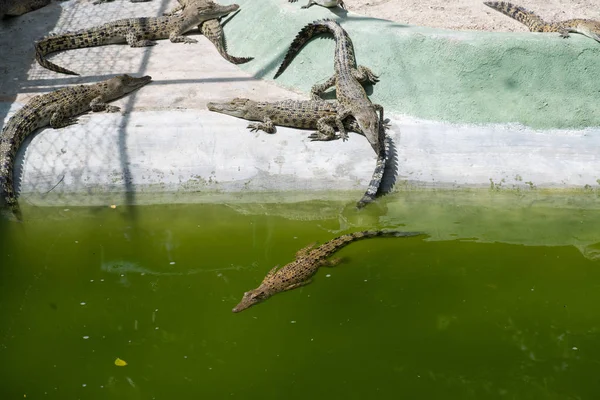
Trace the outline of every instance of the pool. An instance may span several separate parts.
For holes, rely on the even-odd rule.
[[[599,394],[600,332],[600,277],[598,225],[600,218],[595,194],[561,195],[540,193],[412,191],[389,196],[359,212],[353,209],[354,201],[314,201],[273,204],[254,203],[163,205],[100,207],[24,207],[25,224],[1,222],[0,261],[0,391],[5,398],[97,399],[252,398],[272,399],[473,398],[591,398]],[[344,260],[337,267],[320,269],[310,285],[275,296],[237,315],[230,311],[246,290],[256,287],[271,267],[292,261],[297,250],[314,241],[322,243],[343,233],[376,228],[426,231],[429,237],[368,239],[351,244],[335,254]],[[117,357],[128,365],[115,365]]]

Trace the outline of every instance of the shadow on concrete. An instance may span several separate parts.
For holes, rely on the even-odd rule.
[[[26,83],[28,78],[28,72],[34,60],[33,42],[46,34],[56,25],[61,13],[61,8],[59,4],[53,3],[40,9],[19,16],[0,19],[0,64],[0,72],[2,76],[0,80],[0,133],[4,126],[4,122],[18,94]],[[0,232],[1,241],[5,242],[4,234],[14,225],[9,221],[1,217]],[[23,227],[20,223],[16,232],[13,228],[13,233],[25,234]],[[21,41],[29,42],[32,46],[22,46]],[[15,40],[16,36],[20,40]]]
[[[2,57],[0,57],[0,72],[3,76],[0,80],[0,101],[2,105],[0,109],[0,130],[4,125],[4,121],[12,104],[23,87],[27,86],[28,72],[35,61],[33,43],[53,29],[59,19],[61,12],[60,4],[53,3],[47,6],[21,16],[8,18],[0,20],[0,46]],[[31,43],[31,46],[23,46],[22,43]]]
[[[184,84],[203,83],[226,82],[234,82],[255,81],[258,80],[252,77],[224,77],[222,78],[190,79],[154,80],[152,81],[152,85],[165,85]],[[53,82],[61,86],[68,86],[74,84],[91,84],[112,78],[118,74],[108,74],[106,75],[101,75],[87,76],[79,78],[61,78],[53,79]],[[31,80],[24,83],[20,93],[48,93],[57,89],[56,88],[45,85],[43,80]]]

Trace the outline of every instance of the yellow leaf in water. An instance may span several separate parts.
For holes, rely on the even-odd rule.
[[[116,366],[126,366],[127,364],[127,362],[119,358],[117,358],[114,363],[115,363]]]

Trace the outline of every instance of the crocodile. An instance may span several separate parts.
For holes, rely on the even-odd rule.
[[[189,7],[180,14],[169,16],[124,19],[111,22],[92,28],[52,35],[43,38],[35,43],[36,59],[41,66],[56,72],[73,75],[79,74],[59,66],[47,60],[44,56],[57,51],[106,45],[126,42],[132,47],[142,47],[155,45],[154,40],[169,38],[172,43],[197,43],[197,40],[182,35],[205,21],[229,14],[239,8],[237,4],[222,6],[212,2],[206,1],[198,4],[194,7]]]
[[[0,206],[11,211],[18,220],[22,219],[13,186],[13,164],[16,154],[24,139],[37,129],[50,125],[54,129],[77,123],[76,116],[89,110],[95,111],[118,112],[120,108],[106,103],[125,95],[145,85],[151,81],[151,76],[135,77],[127,75],[121,75],[95,84],[71,86],[33,97],[30,101],[13,115],[4,127],[0,136]]]
[[[335,7],[339,5],[341,8],[346,9],[345,5],[343,1],[344,0],[308,0],[307,4],[301,7],[301,8],[305,9],[310,7],[313,5],[319,5],[324,7],[331,8]],[[287,0],[290,2],[295,2],[298,0]]]
[[[559,32],[561,37],[566,38],[570,36],[569,33],[579,33],[600,42],[600,22],[588,19],[573,19],[557,22],[546,22],[536,14],[521,7],[508,2],[484,2],[485,5],[502,13],[522,23],[528,27],[531,32]]]
[[[226,45],[222,26],[218,19],[210,19],[203,22],[198,26],[198,30],[209,40],[212,42],[221,56],[228,61],[234,64],[242,64],[253,60],[253,57],[237,57],[229,55],[226,48]],[[173,15],[194,3],[201,2],[206,2],[206,0],[178,0],[179,4],[170,11],[162,14],[168,16]]]
[[[380,135],[380,125],[383,120],[383,109],[381,105],[371,103],[361,83],[365,81],[375,84],[379,79],[369,68],[362,66],[357,66],[352,42],[348,34],[337,22],[327,19],[311,22],[301,30],[292,43],[274,78],[280,76],[303,46],[314,36],[321,33],[333,33],[336,43],[334,62],[335,74],[324,83],[315,85],[311,90],[311,98],[320,100],[320,95],[329,88],[335,85],[337,99],[340,105],[335,120],[343,140],[348,139],[342,121],[351,114],[355,119],[374,150],[378,156],[381,148]]]
[[[52,0],[0,0],[0,18],[7,16],[19,16],[24,14],[38,9],[50,4]]]
[[[308,137],[313,141],[328,141],[340,138],[335,133],[335,120],[340,104],[336,101],[312,100],[286,100],[274,102],[259,102],[244,98],[236,98],[228,102],[222,103],[209,102],[207,106],[209,110],[253,121],[261,121],[256,123],[249,123],[248,128],[252,131],[260,130],[270,133],[275,133],[275,125],[305,129],[318,129]],[[375,169],[367,190],[357,204],[357,208],[361,208],[374,201],[379,190],[386,164],[387,157],[385,147],[378,154]],[[363,134],[362,130],[354,117],[349,116],[342,121],[346,130]],[[385,124],[381,128],[388,128]]]
[[[312,277],[321,266],[333,266],[339,263],[341,259],[326,259],[331,255],[348,244],[357,240],[381,236],[408,237],[423,235],[423,232],[383,231],[362,231],[343,235],[331,240],[316,248],[312,244],[296,252],[296,259],[278,270],[278,265],[270,270],[257,288],[244,293],[242,300],[231,310],[236,313],[244,310],[278,293],[300,287],[310,283]]]

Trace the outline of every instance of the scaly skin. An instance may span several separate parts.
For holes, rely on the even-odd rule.
[[[337,101],[311,100],[304,101],[292,100],[286,100],[274,102],[259,102],[243,98],[236,98],[228,102],[224,103],[209,102],[207,106],[209,110],[222,113],[252,121],[262,121],[258,123],[249,124],[248,128],[253,131],[262,130],[268,133],[275,133],[275,125],[304,129],[318,129],[310,137],[314,140],[326,141],[340,138],[335,133],[335,120],[340,106]],[[343,121],[345,129],[362,134],[359,126],[354,118],[350,117]]]
[[[75,116],[90,110],[95,111],[117,112],[120,108],[106,104],[143,86],[151,81],[151,76],[145,76],[138,78],[125,75],[121,75],[95,84],[71,86],[45,94],[33,97],[30,101],[13,115],[4,127],[0,136],[0,206],[10,209],[17,218],[21,221],[21,216],[13,186],[13,165],[16,154],[24,139],[37,129],[50,125],[56,129],[76,123]]]
[[[51,3],[51,0],[0,0],[0,18],[7,16],[19,16],[32,11],[36,10],[45,6]]]
[[[317,131],[309,136],[313,141],[326,141],[340,138],[335,133],[335,120],[340,106],[337,101],[310,100],[306,101],[286,100],[275,102],[258,102],[243,98],[237,98],[225,103],[216,103],[212,102],[207,105],[209,110],[253,121],[260,121],[262,122],[248,124],[248,128],[254,131],[262,130],[268,133],[275,133],[275,125],[306,129],[317,129]],[[367,190],[361,200],[357,203],[357,207],[361,208],[374,201],[380,186],[386,163],[386,152],[384,147],[378,156],[376,166]],[[364,134],[354,117],[350,116],[342,121],[346,130]]]
[[[344,9],[346,9],[345,5],[343,1],[344,0],[308,0],[308,3],[304,6],[300,7],[304,9],[311,7],[313,5],[318,5],[329,8],[337,7],[338,5]],[[287,0],[290,2],[295,2],[298,0]]]
[[[341,106],[336,117],[336,123],[343,139],[347,140],[342,121],[351,114],[356,120],[375,152],[378,156],[382,147],[380,140],[380,124],[383,119],[383,106],[371,103],[361,83],[365,81],[373,83],[379,81],[370,69],[363,66],[357,67],[352,42],[346,31],[335,21],[325,19],[313,22],[304,27],[296,37],[290,46],[289,50],[275,75],[275,79],[284,71],[303,46],[316,34],[327,33],[332,33],[336,41],[334,61],[335,74],[324,83],[313,87],[311,93],[312,99],[320,99],[320,95],[329,88],[335,85],[337,99]]]
[[[229,55],[227,51],[222,27],[218,19],[209,19],[198,26],[199,31],[213,43],[220,55],[228,61],[234,64],[242,64],[251,61],[254,57],[237,57]],[[187,7],[193,7],[195,3],[204,2],[205,4],[207,0],[178,0],[179,4],[169,12],[168,12],[163,15],[174,15]]]
[[[80,75],[46,60],[45,55],[58,51],[106,45],[126,42],[132,47],[142,47],[155,45],[154,40],[169,38],[172,43],[196,43],[196,40],[182,35],[207,20],[214,19],[228,14],[238,9],[239,5],[222,6],[209,1],[199,4],[195,7],[189,7],[178,15],[146,18],[136,18],[117,20],[100,26],[82,30],[47,36],[35,43],[36,59],[40,65],[53,71],[73,75]]]
[[[240,312],[278,293],[296,288],[310,283],[312,277],[321,266],[333,266],[339,263],[340,259],[327,260],[328,257],[343,247],[354,241],[362,239],[383,236],[407,237],[423,235],[419,232],[381,231],[362,231],[341,236],[329,241],[315,249],[313,244],[298,251],[295,260],[279,269],[277,265],[270,271],[257,288],[244,293],[242,300],[232,311]]]
[[[549,23],[544,21],[536,14],[521,7],[508,2],[484,2],[484,4],[522,23],[528,27],[531,32],[559,32],[561,37],[565,38],[569,37],[569,32],[582,34],[600,42],[600,22],[587,19],[574,19],[558,22]]]

